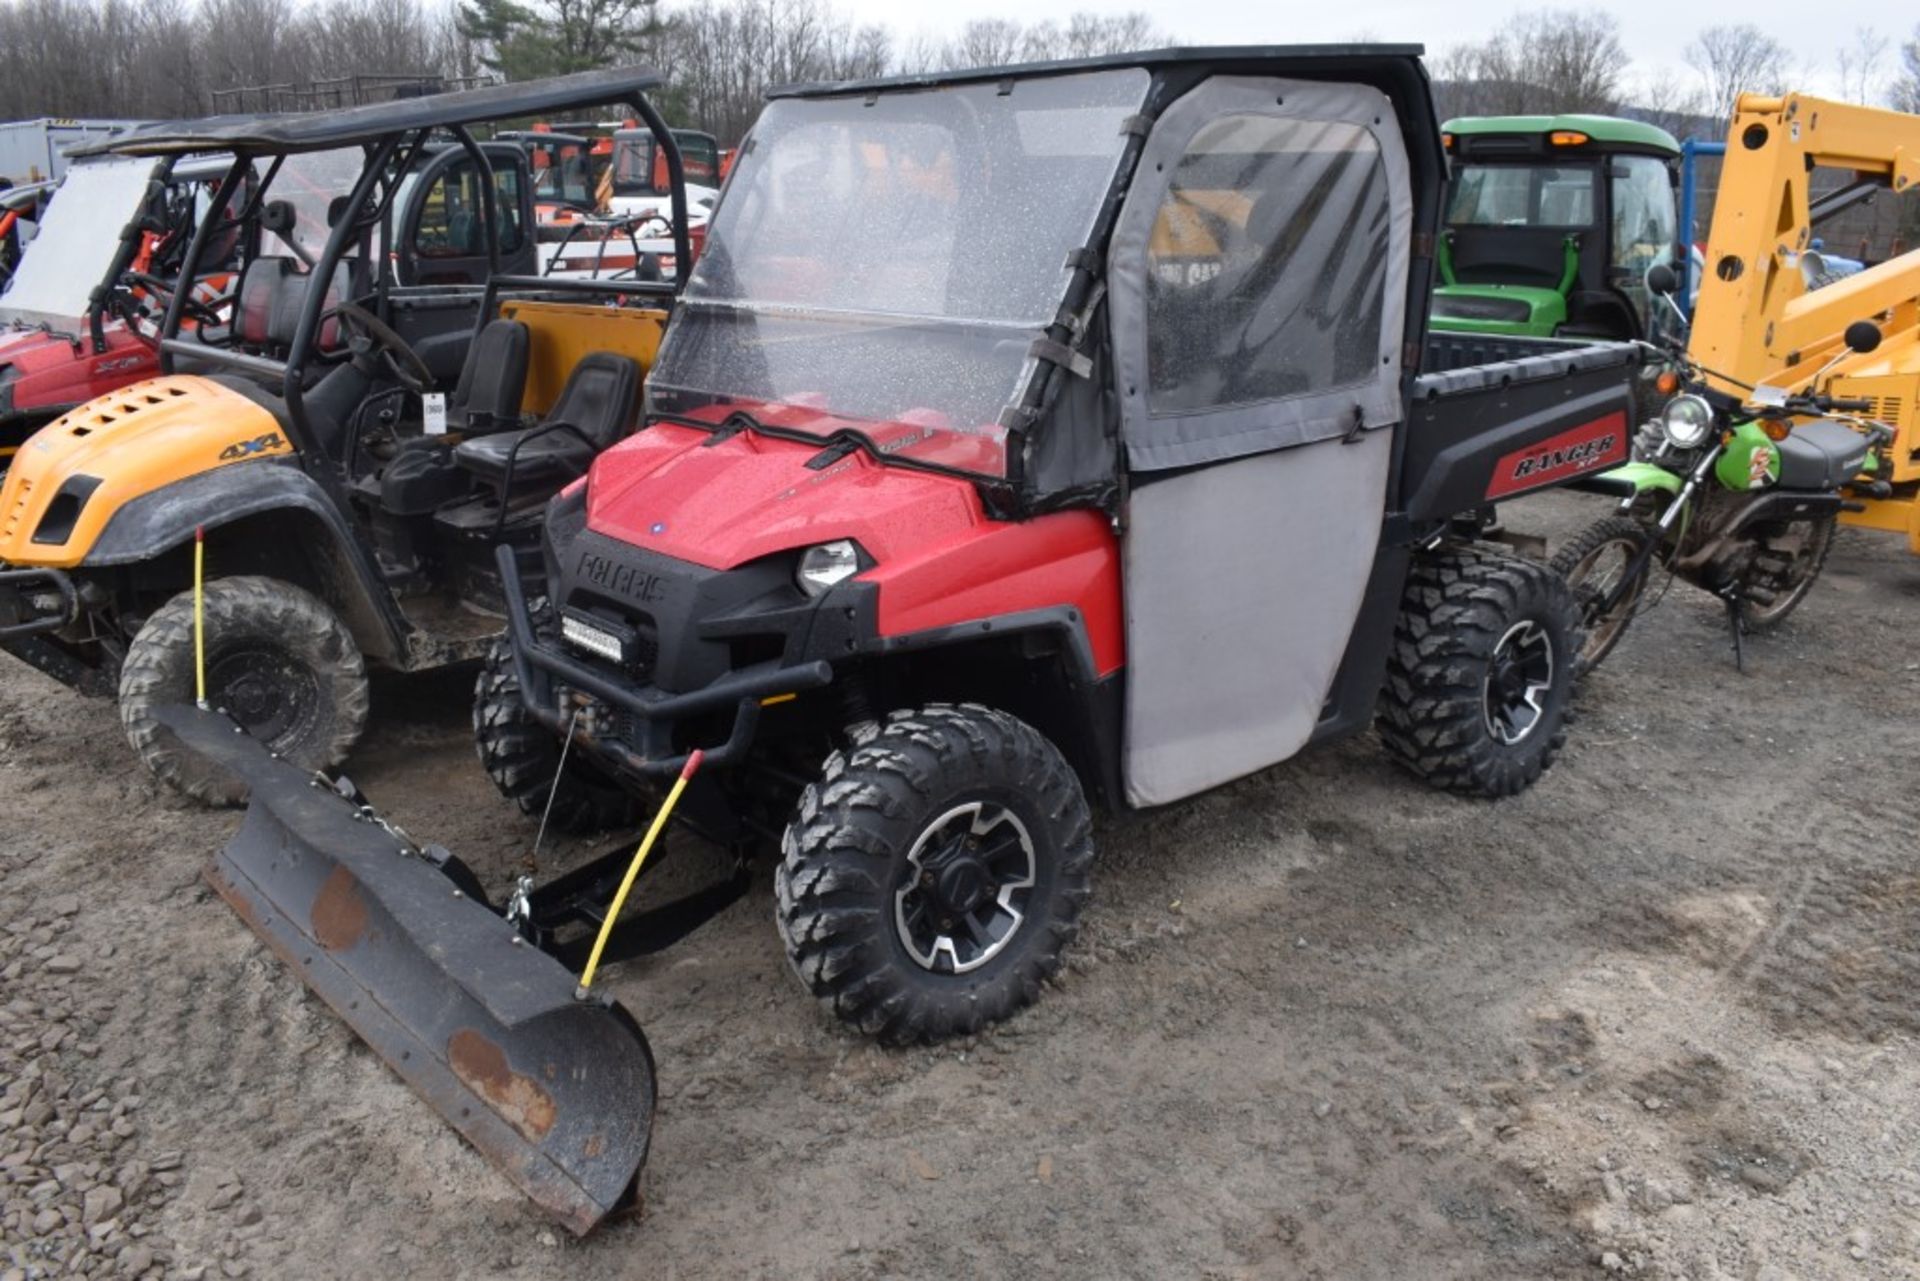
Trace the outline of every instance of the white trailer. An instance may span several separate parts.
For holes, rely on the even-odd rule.
[[[145,122],[131,119],[77,118],[46,118],[0,123],[0,177],[11,185],[58,179],[66,170],[66,150],[81,143],[96,140],[116,131]]]

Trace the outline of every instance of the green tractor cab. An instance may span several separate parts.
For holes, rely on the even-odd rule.
[[[1651,323],[1646,273],[1656,263],[1672,261],[1677,241],[1676,194],[1680,146],[1671,135],[1651,125],[1598,115],[1460,117],[1442,126],[1452,168],[1444,223],[1437,251],[1438,279],[1430,321],[1433,330],[1523,337],[1632,339],[1648,337]]]

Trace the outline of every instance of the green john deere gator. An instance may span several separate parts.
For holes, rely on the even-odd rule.
[[[1680,146],[1671,135],[1651,125],[1602,115],[1459,117],[1442,126],[1453,171],[1438,256],[1438,279],[1429,327],[1436,331],[1518,337],[1623,340],[1648,337],[1652,321],[1646,274],[1656,263],[1671,262],[1678,248],[1676,208]]]

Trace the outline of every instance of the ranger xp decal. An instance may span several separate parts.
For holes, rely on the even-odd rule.
[[[1496,463],[1484,497],[1496,499],[1560,482],[1626,461],[1627,451],[1626,414],[1617,411],[1543,441],[1505,455]]]

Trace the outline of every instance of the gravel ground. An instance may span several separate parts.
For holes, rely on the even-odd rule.
[[[654,1043],[663,1089],[642,1213],[577,1243],[547,1224],[290,977],[197,877],[237,821],[164,796],[133,763],[114,715],[7,661],[0,678],[0,1277],[938,1276],[1811,1278],[1920,1276],[1920,868],[1920,563],[1886,539],[1846,533],[1812,599],[1779,635],[1754,640],[1738,675],[1713,601],[1677,586],[1584,690],[1566,756],[1538,788],[1497,806],[1433,794],[1393,769],[1368,736],[1333,746],[1165,811],[1102,823],[1095,900],[1070,966],[1039,1006],[977,1041],[885,1052],[834,1025],[788,973],[772,926],[767,885],[676,949],[610,973]],[[532,837],[474,765],[466,722],[467,672],[382,685],[354,777],[394,818],[503,880]],[[1597,509],[1565,495],[1526,504],[1511,523],[1564,536]],[[678,875],[702,876],[718,852],[676,836]]]

